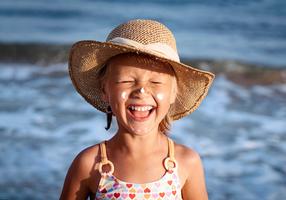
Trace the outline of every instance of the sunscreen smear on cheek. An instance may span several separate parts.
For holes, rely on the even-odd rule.
[[[159,100],[163,100],[164,99],[164,95],[162,93],[158,93],[156,96]]]
[[[126,98],[126,92],[125,91],[121,93],[121,97],[124,101]]]

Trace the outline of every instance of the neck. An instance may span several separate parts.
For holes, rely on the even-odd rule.
[[[153,152],[157,150],[157,148],[162,146],[163,143],[165,145],[167,141],[166,137],[167,136],[162,133],[158,131],[156,133],[152,133],[144,135],[136,135],[125,132],[122,132],[118,131],[114,137],[109,141],[111,146],[115,147],[121,151],[125,152],[134,157],[136,157],[148,154]]]

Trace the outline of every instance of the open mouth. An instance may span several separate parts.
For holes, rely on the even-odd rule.
[[[153,112],[156,108],[155,106],[149,105],[142,106],[134,105],[130,105],[129,104],[128,109],[133,118],[137,120],[143,120],[148,118]]]

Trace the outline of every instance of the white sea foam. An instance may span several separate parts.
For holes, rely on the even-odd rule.
[[[42,188],[48,189],[58,194],[62,185],[64,177],[70,163],[77,153],[89,146],[111,137],[116,130],[116,123],[114,119],[111,131],[105,131],[106,122],[105,115],[97,111],[77,94],[66,73],[66,64],[43,68],[32,66],[10,66],[6,64],[1,66],[0,83],[0,144],[1,148],[0,161],[1,165],[0,176],[0,183],[1,187],[0,192],[8,196],[12,195],[13,188],[22,188],[21,195],[28,196],[34,192],[34,197],[41,197]],[[250,195],[257,195],[243,185],[261,183],[273,184],[278,188],[283,187],[283,179],[286,170],[284,166],[286,150],[285,134],[286,126],[285,104],[283,100],[286,96],[285,85],[243,87],[233,83],[223,76],[218,75],[210,92],[199,108],[192,114],[175,122],[170,135],[175,140],[190,147],[199,152],[203,159],[208,182],[212,191],[230,186],[228,181],[235,180]],[[25,186],[27,180],[34,191]],[[51,199],[56,199],[55,195],[50,195]]]

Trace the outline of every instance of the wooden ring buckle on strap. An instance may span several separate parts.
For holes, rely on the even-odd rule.
[[[165,169],[169,171],[169,170],[176,169],[178,165],[176,160],[170,157],[167,157],[164,161],[164,165]],[[172,163],[173,163],[173,166],[169,164]]]
[[[100,162],[98,168],[98,169],[101,175],[102,174],[104,175],[111,174],[114,172],[114,166],[112,162],[108,160],[104,161],[105,162],[102,161]],[[109,165],[110,167],[110,171],[108,172],[103,172],[103,169],[102,169],[104,165]]]

